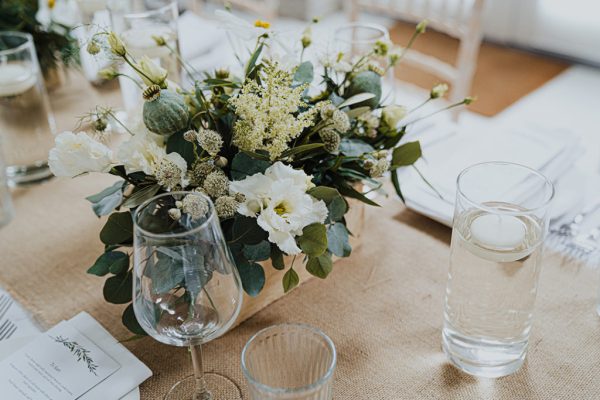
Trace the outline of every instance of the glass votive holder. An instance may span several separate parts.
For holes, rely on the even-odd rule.
[[[297,324],[282,324],[266,328],[255,334],[247,343],[242,352],[242,367],[243,373],[248,383],[251,400],[329,400],[333,398],[333,377],[337,359],[335,347],[331,339],[318,329],[307,325]]]
[[[343,54],[342,60],[352,64],[360,60],[364,57],[372,53],[375,44],[379,41],[391,43],[390,35],[388,29],[381,25],[368,23],[356,22],[343,25],[336,29],[334,35],[334,45],[337,53]],[[389,62],[387,57],[377,57],[371,56],[369,62],[377,64],[385,73],[382,78],[383,82],[382,87],[383,91],[381,99],[381,104],[394,104],[395,100],[395,87],[394,70],[390,67]]]
[[[1,143],[0,144],[0,228],[6,225],[11,221],[14,216],[14,212],[11,195],[8,186],[3,159],[3,155]]]
[[[38,61],[32,36],[26,33],[9,31],[1,31],[0,36],[0,135],[2,136],[6,170],[6,175],[11,186],[36,182],[52,176],[47,163],[48,152],[53,147],[55,126],[53,115],[49,107],[48,97]]]
[[[136,61],[145,56],[168,72],[168,79],[176,83],[180,83],[181,77],[181,65],[178,58],[179,44],[177,21],[179,14],[177,0],[157,0],[151,1],[129,0],[108,0],[108,7],[110,14],[112,28],[122,39],[130,56]],[[119,81],[126,111],[137,110],[143,101],[142,96],[142,90],[136,83],[125,77],[120,76]],[[141,82],[130,66],[123,64],[120,72]],[[160,37],[165,41],[165,45],[158,45],[154,38]]]

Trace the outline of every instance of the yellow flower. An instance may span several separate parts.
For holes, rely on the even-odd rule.
[[[47,3],[48,7],[51,9],[53,9],[55,5],[56,1],[54,0],[48,0]]]
[[[270,27],[271,26],[269,22],[261,20],[257,20],[254,22],[254,26],[257,27],[265,29],[269,29]]]

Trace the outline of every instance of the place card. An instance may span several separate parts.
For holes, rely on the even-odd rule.
[[[2,390],[2,398],[14,400],[74,400],[80,397],[120,369],[121,365],[75,328],[66,322],[62,322],[17,352],[11,355],[0,363],[0,386]]]

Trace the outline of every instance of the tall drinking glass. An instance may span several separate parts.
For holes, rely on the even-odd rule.
[[[156,340],[169,345],[189,347],[195,374],[175,384],[164,399],[179,400],[241,399],[241,393],[237,385],[223,375],[203,372],[201,345],[224,334],[235,321],[239,313],[242,301],[241,281],[223,236],[217,215],[211,200],[198,192],[172,192],[157,196],[142,204],[136,211],[134,217],[134,265],[133,302],[135,315],[143,329]]]
[[[331,400],[333,396],[333,378],[337,359],[335,347],[330,338],[318,329],[303,324],[281,324],[264,329],[253,336],[247,343],[242,352],[242,370],[249,385],[250,400]]]
[[[10,184],[14,185],[30,183],[46,179],[52,176],[47,163],[48,152],[54,145],[55,122],[49,104],[44,82],[38,62],[32,36],[26,33],[7,31],[2,31],[0,35],[0,134],[2,138],[6,165],[6,173]]]
[[[384,26],[377,24],[362,23],[358,22],[343,25],[335,30],[334,40],[336,51],[344,54],[343,60],[351,63],[355,62],[372,51],[377,41],[391,42],[389,32]],[[383,76],[382,93],[382,104],[393,104],[395,101],[395,85],[394,72],[391,67]],[[376,63],[378,67],[385,71],[389,66],[389,60],[385,57],[376,57],[371,60]]]
[[[444,309],[443,348],[450,361],[457,367],[470,374],[486,377],[498,377],[510,374],[519,369],[525,359],[532,322],[544,239],[548,228],[548,209],[555,192],[551,182],[535,170],[516,164],[501,162],[489,162],[474,165],[464,170],[459,176],[457,182],[457,194],[452,235],[450,262]]]
[[[169,80],[179,83],[181,78],[181,66],[177,56],[179,49],[179,43],[177,25],[177,20],[179,15],[177,0],[155,0],[151,1],[133,0],[109,0],[108,7],[110,12],[112,28],[122,39],[128,51],[137,60],[144,56],[149,57],[156,64],[167,70]],[[131,111],[137,109],[142,101],[142,91],[135,83],[124,77],[119,77],[119,81],[126,111]],[[138,76],[128,65],[122,65],[122,73],[132,77]],[[159,37],[165,40],[166,46],[159,46],[153,37]]]

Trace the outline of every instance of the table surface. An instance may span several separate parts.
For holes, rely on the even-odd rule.
[[[443,298],[449,253],[450,229],[406,210],[392,194],[387,198],[380,197],[381,208],[368,207],[362,243],[350,258],[336,262],[332,274],[325,280],[314,279],[302,285],[221,338],[205,346],[206,369],[231,376],[246,392],[239,361],[242,347],[252,334],[269,325],[285,322],[303,322],[322,328],[335,342],[339,356],[335,380],[335,399],[596,399],[600,391],[600,320],[593,310],[599,286],[596,272],[567,262],[552,254],[544,258],[534,324],[527,361],[521,370],[514,375],[497,380],[479,379],[461,373],[447,362],[440,348]],[[17,218],[0,233],[0,284],[14,295],[46,328],[85,309],[120,339],[129,338],[119,320],[123,307],[105,303],[102,297],[103,279],[84,273],[103,249],[97,236],[105,220],[95,217],[84,197],[97,192],[115,181],[113,176],[90,175],[74,179],[56,179],[28,189],[19,189],[13,192]],[[152,369],[155,375],[141,386],[142,399],[160,399],[173,382],[192,372],[187,350],[163,345],[148,338],[124,343],[127,347]],[[76,118],[97,104],[119,104],[118,91],[93,89],[74,75],[65,87],[53,94],[53,104],[61,130],[76,126]]]

